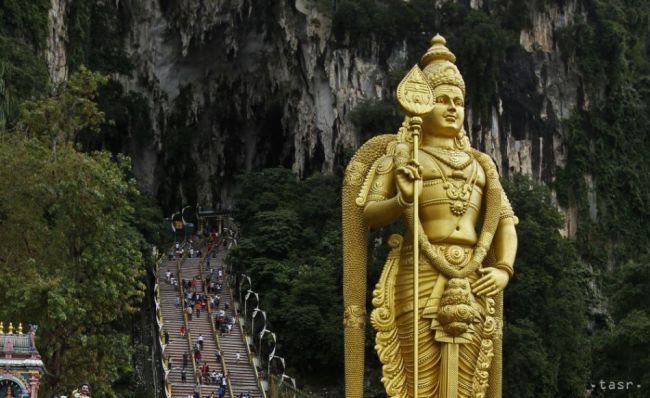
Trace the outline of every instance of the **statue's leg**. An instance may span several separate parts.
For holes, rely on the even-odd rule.
[[[472,324],[474,331],[471,335],[471,342],[458,345],[459,347],[458,398],[474,398],[473,385],[477,370],[477,363],[480,352],[482,339],[484,338],[483,331],[483,323],[486,315],[482,313],[480,322]],[[473,273],[468,278],[470,284],[476,281],[481,276],[477,273]]]
[[[419,376],[418,385],[419,397],[438,398],[439,380],[440,354],[440,344],[435,342],[433,332],[430,328],[430,321],[422,318],[419,322]],[[398,337],[400,341],[400,347],[403,358],[405,371],[407,376],[407,381],[409,397],[413,397],[413,312],[408,312],[403,314],[397,319]]]
[[[474,396],[472,389],[477,360],[480,348],[481,341],[480,331],[472,335],[472,343],[459,344],[459,360],[458,383],[458,398],[473,398]]]
[[[412,288],[413,274],[411,265],[400,266],[395,288],[396,322],[401,354],[403,359],[409,393],[409,397],[413,397],[413,342],[414,338],[413,329],[413,292]],[[435,341],[430,319],[422,318],[418,321],[419,329],[419,339],[418,396],[422,398],[439,398],[439,377],[441,345]],[[438,275],[431,266],[422,262],[419,274],[420,283],[419,296],[420,307],[424,306],[430,295]]]

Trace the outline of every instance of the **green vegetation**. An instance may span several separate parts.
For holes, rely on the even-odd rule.
[[[650,373],[648,369],[650,362],[650,348],[647,343],[650,339],[650,300],[647,293],[650,289],[650,257],[646,255],[641,258],[625,265],[619,269],[619,275],[611,288],[610,295],[612,299],[612,316],[616,327],[603,331],[597,338],[597,348],[595,353],[594,370],[595,374],[611,380],[629,380],[634,382],[635,387],[628,394],[619,392],[617,396],[635,398],[640,398],[648,396],[644,389],[638,390],[635,385],[647,386],[650,381]]]
[[[130,20],[130,14],[124,9],[126,5],[119,2],[99,2],[91,0],[78,0],[70,4],[69,17],[69,39],[70,43],[69,62],[70,67],[73,71],[82,65],[86,65],[92,69],[103,72],[115,72],[129,75],[132,65],[125,51],[124,44],[124,39]]]
[[[612,299],[611,313],[614,326],[599,333],[595,340],[594,361],[594,380],[621,380],[632,381],[635,386],[628,391],[607,392],[605,396],[635,398],[642,398],[648,396],[644,388],[650,384],[650,373],[648,369],[650,362],[650,348],[648,344],[650,337],[650,301],[647,296],[650,288],[650,257],[646,256],[626,264],[618,269],[616,279],[609,290],[609,295]],[[640,384],[643,388],[637,389]]]
[[[48,18],[47,15],[51,5],[50,0],[35,0],[27,2],[19,0],[4,0],[0,6],[0,35],[4,36],[13,37],[34,48],[43,49],[47,34]]]
[[[650,198],[650,166],[647,160],[650,144],[645,137],[650,120],[650,63],[638,54],[650,51],[649,21],[650,9],[649,5],[635,7],[621,2],[592,1],[590,25],[578,24],[566,35],[575,37],[575,46],[566,49],[576,56],[586,84],[586,92],[592,102],[589,108],[579,111],[567,122],[569,157],[566,168],[558,171],[557,190],[563,205],[575,204],[579,210],[578,241],[580,252],[588,261],[602,269],[611,269],[614,264],[620,265],[631,259],[637,259],[646,252],[650,242],[650,232],[646,227],[650,218],[646,204]],[[590,187],[585,179],[586,174],[594,178]]]
[[[340,180],[332,176],[316,175],[300,182],[288,169],[267,169],[260,172],[245,175],[238,180],[237,209],[236,218],[242,227],[242,238],[239,244],[231,253],[228,260],[237,274],[245,273],[251,277],[254,290],[260,294],[260,308],[267,311],[269,326],[278,336],[278,353],[287,359],[288,373],[296,376],[310,374],[316,382],[325,383],[339,377],[338,371],[342,363],[341,290]]]
[[[135,181],[130,175],[130,160],[123,156],[113,157],[107,152],[82,153],[75,148],[73,140],[78,131],[98,128],[105,118],[94,102],[98,85],[106,83],[104,76],[82,69],[56,90],[54,96],[23,102],[16,126],[9,132],[0,130],[0,230],[0,268],[4,277],[0,280],[0,289],[3,293],[0,319],[30,322],[38,325],[38,345],[48,371],[43,388],[46,395],[70,391],[81,380],[89,380],[96,395],[106,397],[133,396],[134,383],[118,386],[114,384],[132,378],[133,344],[131,340],[130,316],[136,312],[144,294],[145,254],[151,253],[147,239],[158,239],[156,223],[160,216],[150,202],[138,192]]]
[[[364,140],[364,141],[378,134],[394,132],[401,124],[401,116],[394,102],[390,100],[382,101],[366,101],[356,106],[349,114],[350,119],[357,128]]]
[[[72,75],[70,79],[60,84],[54,91],[52,96],[35,100],[27,100],[21,105],[20,118],[16,125],[17,132],[28,137],[44,140],[49,143],[54,155],[58,144],[66,142],[75,142],[79,133],[84,130],[98,132],[100,126],[105,120],[105,114],[99,110],[95,101],[98,87],[107,83],[108,78],[98,73],[89,71],[82,66],[78,72]]]
[[[40,0],[25,2],[18,0],[7,0],[0,3],[0,87],[0,104],[4,104],[0,117],[1,125],[11,125],[17,116],[17,106],[7,110],[6,104],[10,102],[16,103],[43,92],[48,87],[48,73],[45,61],[39,54],[45,47],[45,42],[47,31],[47,15],[50,5],[49,0]]]
[[[605,277],[598,280],[599,287],[611,300],[608,317],[598,313],[595,319],[595,329],[592,380],[613,380],[617,378],[644,385],[650,380],[647,363],[650,353],[642,341],[647,341],[649,335],[648,304],[638,292],[647,291],[648,251],[650,244],[650,213],[646,204],[650,201],[650,165],[647,159],[650,143],[647,139],[650,107],[650,5],[642,1],[612,1],[592,0],[587,2],[587,19],[558,32],[565,57],[574,57],[582,75],[588,102],[566,122],[568,155],[567,166],[557,171],[556,187],[560,203],[565,206],[575,206],[578,211],[577,245],[580,256]],[[626,392],[607,392],[607,396],[641,397],[647,395],[640,391]]]
[[[583,266],[579,263],[574,243],[561,237],[558,231],[563,225],[561,217],[551,200],[550,192],[545,188],[535,184],[527,177],[516,176],[504,184],[512,205],[521,221],[517,227],[519,246],[514,278],[506,290],[505,301],[504,370],[504,396],[526,398],[582,397],[590,368],[590,342],[587,335],[587,280]]]
[[[333,18],[333,35],[338,44],[361,49],[370,48],[370,39],[379,43],[381,62],[385,61],[393,45],[402,42],[408,43],[409,55],[405,67],[416,63],[429,46],[429,41],[437,32],[442,32],[458,59],[457,63],[467,85],[467,102],[475,110],[473,123],[489,115],[490,107],[498,102],[498,84],[501,79],[499,74],[508,49],[518,45],[519,25],[511,22],[515,20],[521,21],[519,2],[495,2],[501,11],[497,13],[490,12],[489,9],[474,9],[451,2],[439,3],[429,0],[415,0],[408,2],[397,0],[343,0],[338,2]],[[391,126],[395,130],[400,124]],[[357,112],[366,113],[365,109]]]

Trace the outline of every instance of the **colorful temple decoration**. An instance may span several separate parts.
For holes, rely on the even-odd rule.
[[[0,321],[0,398],[36,398],[38,394],[39,383],[44,370],[44,366],[35,344],[36,326],[30,326],[28,333],[23,333],[23,327],[20,322],[16,329],[11,322],[5,334],[4,323]]]

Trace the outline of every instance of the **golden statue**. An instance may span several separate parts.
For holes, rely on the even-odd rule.
[[[346,169],[343,187],[344,315],[346,398],[363,397],[364,347],[368,229],[387,225],[401,217],[407,226],[406,236],[392,235],[389,240],[391,250],[373,294],[373,310],[370,319],[376,331],[376,347],[382,366],[382,381],[389,396],[401,398],[485,398],[501,398],[501,334],[503,314],[503,291],[512,275],[517,245],[515,226],[517,219],[501,186],[496,166],[489,156],[472,148],[463,128],[465,85],[443,37],[437,35],[421,61],[422,70],[416,64],[398,86],[397,98],[407,117],[398,133],[376,136],[364,144],[353,157]]]

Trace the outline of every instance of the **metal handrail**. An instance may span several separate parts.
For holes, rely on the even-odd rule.
[[[281,376],[273,375],[269,376],[270,383],[270,387],[269,387],[272,392],[273,396],[281,397],[302,398],[311,398],[315,395],[306,392],[299,389],[293,385],[285,383],[283,379],[286,378],[290,379],[295,385],[295,379],[292,378],[286,375]]]
[[[160,264],[162,261],[163,256],[159,256],[155,261],[155,266],[154,271],[156,279],[154,286],[154,302],[156,306],[155,310],[158,329],[158,342],[161,352],[161,365],[163,372],[164,381],[165,385],[164,390],[167,398],[172,398],[172,384],[169,382],[168,377],[169,372],[166,372],[167,365],[165,361],[163,349],[163,345],[160,333],[164,328],[164,319],[160,303]]]
[[[184,286],[183,288],[181,269],[182,264],[187,257],[187,252],[186,250],[181,259],[177,259],[177,270],[179,285],[179,292],[182,305],[183,312],[183,316],[184,324],[186,329],[186,333],[189,351],[191,357],[193,368],[193,372],[195,383],[200,385],[199,381],[196,375],[197,371],[195,357],[193,351],[191,333],[187,316],[184,305],[185,301]]]
[[[267,398],[266,392],[262,385],[262,381],[260,377],[256,367],[253,361],[253,355],[249,345],[245,339],[245,344],[248,355],[249,361],[254,370],[255,376],[260,390],[263,398]],[[246,334],[241,321],[239,319],[239,312],[238,308],[240,305],[239,301],[235,303],[237,303],[236,307],[233,302],[233,307],[235,314],[242,336],[246,339]],[[234,297],[232,289],[229,283],[227,287],[230,291],[231,297]],[[246,321],[244,318],[244,322]]]

